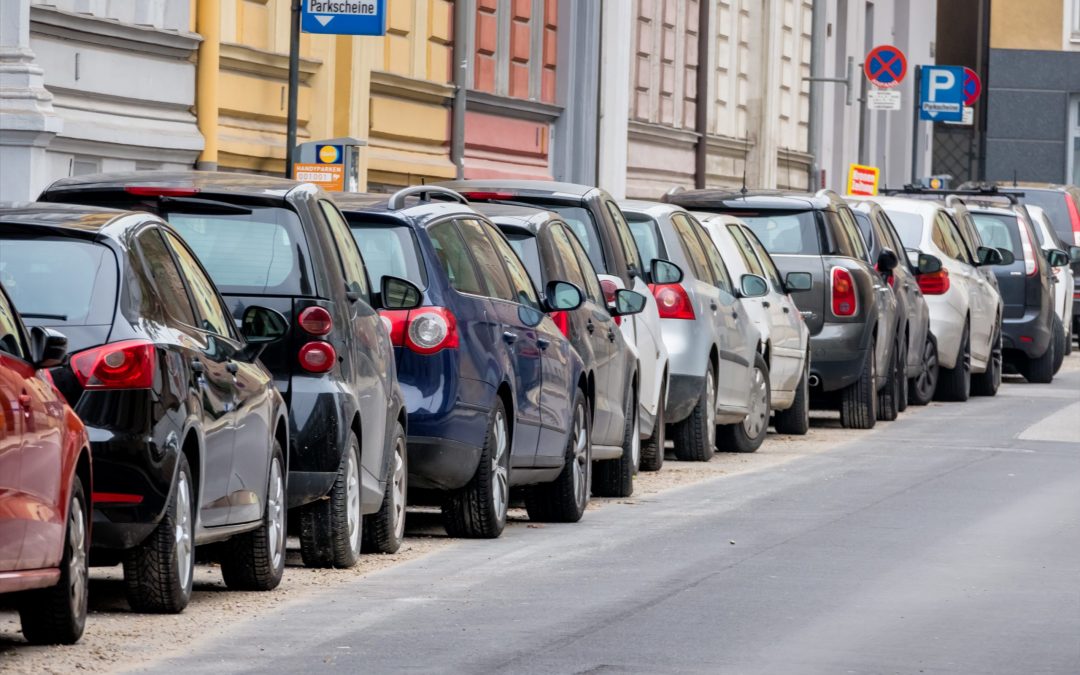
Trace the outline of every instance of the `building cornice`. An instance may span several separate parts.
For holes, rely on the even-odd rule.
[[[693,146],[698,142],[699,134],[691,130],[671,127],[663,125],[630,120],[628,124],[628,134],[631,139],[656,143],[676,147]]]
[[[131,50],[163,56],[184,59],[189,58],[197,48],[202,39],[198,34],[124,23],[116,20],[69,12],[50,7],[32,5],[31,10],[31,35],[53,37],[122,50]]]
[[[430,81],[407,77],[384,71],[371,71],[371,92],[384,94],[397,98],[444,105],[453,97],[455,89],[453,86]]]
[[[551,123],[558,119],[563,114],[563,107],[536,101],[499,96],[471,90],[467,92],[466,103],[467,110],[475,112],[492,114],[512,118]]]
[[[221,68],[233,71],[253,74],[276,80],[287,81],[289,71],[289,59],[288,55],[239,44],[222,42],[220,46],[220,56]],[[322,64],[322,60],[302,57],[299,60],[299,73],[300,81],[306,83],[318,70]]]

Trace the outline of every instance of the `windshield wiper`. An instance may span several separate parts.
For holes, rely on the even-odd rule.
[[[19,314],[25,319],[38,319],[62,321],[67,321],[68,317],[66,314],[33,313],[27,312],[20,312]]]

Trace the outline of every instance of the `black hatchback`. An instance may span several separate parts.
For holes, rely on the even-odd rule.
[[[384,293],[371,287],[362,257],[345,221],[329,196],[314,185],[265,176],[209,172],[188,171],[119,173],[63,179],[48,187],[41,200],[119,206],[156,213],[168,220],[197,253],[238,319],[251,304],[267,305],[288,318],[285,339],[268,347],[262,357],[290,408],[288,506],[297,510],[302,559],[310,567],[348,567],[355,563],[362,548],[379,552],[396,551],[404,534],[405,438],[406,414],[396,376],[391,343],[377,312],[383,298],[421,297],[417,288],[405,280],[384,279],[383,286],[398,284],[400,293]]]
[[[252,305],[244,311],[240,331],[196,256],[171,227],[154,215],[66,205],[26,204],[0,207],[0,277],[30,325],[59,329],[68,337],[70,357],[50,371],[53,382],[84,422],[91,440],[94,478],[93,564],[123,564],[127,600],[136,611],[181,612],[191,595],[195,546],[217,542],[224,581],[231,589],[268,590],[277,586],[284,570],[286,454],[289,448],[285,405],[268,370],[257,360],[262,349],[285,335],[285,318],[275,311]]]

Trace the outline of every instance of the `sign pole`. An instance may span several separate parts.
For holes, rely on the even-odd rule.
[[[918,183],[919,135],[921,88],[921,74],[922,66],[917,65],[914,70],[914,79],[913,84],[914,88],[913,105],[913,130],[912,171],[912,178],[911,183],[914,185]]]
[[[297,136],[298,92],[301,10],[302,0],[291,0],[291,14],[288,86],[287,121],[287,131],[285,159],[285,178],[291,178],[293,174]]]

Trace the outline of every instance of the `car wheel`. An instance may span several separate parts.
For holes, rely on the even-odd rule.
[[[639,470],[647,472],[654,472],[660,470],[665,459],[666,429],[664,418],[664,411],[666,403],[666,396],[667,386],[666,381],[661,385],[652,435],[641,445],[641,456]]]
[[[801,435],[807,434],[810,426],[809,413],[809,360],[807,359],[802,375],[798,384],[794,401],[789,409],[773,412],[773,424],[777,432],[782,434]]]
[[[637,465],[640,461],[640,442],[637,397],[631,390],[625,407],[624,424],[624,435],[622,441],[622,455],[616,459],[597,461],[593,467],[592,482],[592,493],[598,497],[627,497],[633,494],[633,477]]]
[[[443,523],[448,534],[453,537],[480,538],[497,538],[505,527],[509,500],[511,437],[507,420],[507,415],[501,400],[497,399],[489,420],[488,430],[476,472],[465,487],[450,494],[442,506]]]
[[[89,510],[85,491],[80,479],[75,477],[69,502],[64,551],[60,566],[60,579],[54,587],[31,591],[20,595],[19,610],[23,634],[30,644],[74,644],[82,635],[86,621],[88,589],[88,553],[89,549],[88,522]]]
[[[590,421],[584,393],[579,389],[575,399],[571,430],[567,443],[564,467],[555,481],[530,487],[525,493],[525,506],[531,520],[553,522],[576,522],[581,519],[589,502],[591,459]]]
[[[952,368],[941,368],[935,394],[936,400],[961,402],[969,400],[970,395],[971,377],[971,360],[970,329],[969,325],[965,324],[958,353],[956,365]]]
[[[909,402],[909,381],[907,377],[907,369],[909,354],[909,343],[908,336],[906,333],[900,338],[901,354],[898,360],[898,372],[897,376],[898,384],[897,411],[903,412],[907,409]]]
[[[1022,371],[1022,373],[1027,380],[1032,383],[1051,383],[1055,372],[1054,366],[1056,357],[1055,353],[1056,339],[1051,339],[1045,351],[1040,357],[1028,359]]]
[[[878,392],[877,420],[882,421],[895,421],[899,414],[900,382],[904,379],[901,346],[902,336],[896,340],[891,360],[889,366],[888,376],[885,386]]]
[[[920,370],[917,376],[909,380],[909,402],[913,405],[925,406],[932,400],[936,389],[939,372],[937,349],[935,338],[928,332],[920,361]]]
[[[715,378],[711,367],[706,370],[705,381],[691,415],[685,420],[673,426],[674,438],[674,450],[676,458],[682,461],[709,461],[715,453],[715,431],[716,405]]]
[[[767,435],[770,413],[770,398],[771,394],[768,365],[761,354],[757,352],[752,373],[749,411],[746,417],[739,423],[718,426],[716,431],[718,447],[722,451],[746,453],[754,452],[760,447]]]
[[[285,563],[286,506],[284,461],[281,445],[275,439],[271,459],[263,519],[258,529],[235,536],[222,544],[220,561],[223,579],[227,587],[234,590],[267,591],[276,588],[282,579]]]
[[[1066,345],[1068,342],[1061,320],[1054,314],[1052,329],[1052,339],[1054,347],[1053,374],[1057,374],[1063,364],[1066,353]]]
[[[350,433],[348,445],[340,463],[338,473],[329,493],[325,498],[303,506],[299,509],[301,557],[306,566],[317,568],[349,568],[355,564],[359,556],[363,522],[361,507],[360,461],[360,445],[355,433]]]
[[[177,478],[172,497],[158,525],[142,544],[125,552],[123,567],[126,596],[132,609],[139,612],[179,613],[187,606],[191,595],[194,566],[194,506],[196,499],[191,473],[185,456],[181,454],[178,460]]]
[[[876,388],[877,367],[876,360],[876,344],[872,342],[864,358],[864,363],[858,380],[841,391],[840,414],[841,423],[844,428],[865,429],[870,429],[875,426],[877,419],[877,410],[878,396]]]
[[[387,479],[387,484],[382,505],[379,511],[365,517],[362,535],[362,551],[374,553],[396,553],[401,546],[404,536],[407,500],[408,475],[407,450],[405,433],[400,423],[395,423],[392,445],[391,471]]]
[[[989,362],[984,373],[972,375],[971,394],[979,396],[995,396],[1000,386],[1002,380],[1003,360],[1003,353],[1002,334],[999,322],[995,327]]]
[[[1065,338],[1065,342],[1064,355],[1068,356],[1072,354],[1074,348],[1073,344],[1074,338],[1070,327],[1070,331],[1066,332]]]

